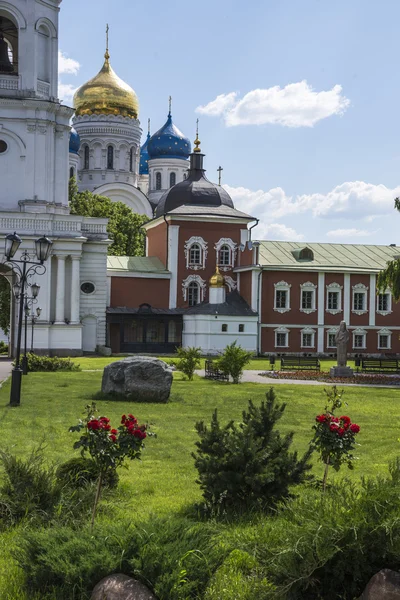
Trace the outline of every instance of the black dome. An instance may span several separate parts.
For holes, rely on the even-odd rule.
[[[159,217],[181,206],[186,205],[204,207],[204,206],[217,207],[224,205],[229,207],[234,208],[232,199],[222,186],[217,185],[209,181],[205,176],[205,172],[203,168],[203,154],[198,154],[192,153],[190,156],[190,167],[187,179],[177,184],[164,193],[160,199],[156,209],[156,217]]]

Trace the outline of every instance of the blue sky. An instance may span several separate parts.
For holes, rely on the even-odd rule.
[[[105,40],[105,23],[110,23],[110,52],[113,69],[136,90],[141,104],[140,119],[145,130],[150,116],[153,132],[164,123],[168,110],[168,95],[173,95],[173,120],[185,134],[194,139],[196,117],[200,118],[200,134],[209,178],[216,181],[218,165],[223,166],[223,181],[238,207],[260,218],[257,236],[266,239],[284,239],[346,243],[397,243],[400,217],[393,209],[393,198],[400,193],[400,117],[399,113],[398,24],[400,20],[400,3],[393,0],[279,0],[204,0],[200,3],[180,0],[63,0],[60,15],[60,50],[77,64],[61,60],[61,97],[70,102],[68,93],[96,74],[102,65]]]

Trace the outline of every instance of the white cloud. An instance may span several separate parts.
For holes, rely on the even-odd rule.
[[[58,66],[60,75],[64,74],[68,74],[77,75],[79,71],[80,67],[80,63],[77,61],[69,57],[61,51],[58,51]]]
[[[300,241],[304,239],[304,235],[296,232],[296,230],[281,223],[277,223],[265,224],[260,223],[254,230],[255,234],[254,237],[256,238],[282,241],[286,240],[295,241]]]
[[[378,230],[372,231],[354,228],[350,228],[346,229],[340,229],[332,230],[328,231],[326,235],[329,237],[338,238],[346,238],[363,237],[367,237],[377,233]]]
[[[59,82],[58,87],[58,96],[61,102],[62,101],[67,102],[72,101],[75,92],[77,88],[74,86],[70,84],[64,84],[61,82]]]
[[[331,116],[343,114],[351,103],[342,93],[342,88],[339,84],[327,91],[317,92],[304,80],[297,83],[288,84],[283,88],[276,86],[270,88],[253,90],[247,93],[242,99],[238,99],[238,92],[232,92],[220,95],[214,100],[203,106],[198,106],[196,112],[210,116],[222,116],[227,126],[248,125],[277,124],[289,127],[311,127],[321,120]]]
[[[361,219],[371,221],[378,216],[391,213],[395,207],[393,201],[396,196],[400,196],[400,186],[391,189],[381,184],[377,185],[359,181],[346,182],[334,188],[326,194],[317,193],[292,196],[288,196],[282,188],[274,188],[268,191],[258,190],[254,191],[243,187],[236,188],[225,185],[224,187],[231,196],[237,208],[253,214],[263,219],[268,220],[279,218],[286,216],[308,213],[315,217],[326,218]]]

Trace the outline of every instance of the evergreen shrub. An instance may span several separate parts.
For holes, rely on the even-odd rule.
[[[253,356],[252,352],[247,351],[237,344],[236,339],[234,342],[226,347],[223,353],[216,362],[220,370],[232,377],[234,384],[238,384],[242,376],[244,368],[250,361]]]
[[[178,356],[178,360],[176,364],[177,369],[182,372],[187,377],[189,381],[193,381],[193,376],[196,369],[199,369],[201,362],[200,363],[201,355],[201,348],[190,347],[186,348],[179,347],[177,350]]]
[[[220,425],[216,409],[213,415],[210,427],[206,426],[203,421],[196,423],[196,429],[200,439],[196,442],[197,452],[192,454],[199,474],[198,482],[201,488],[207,505],[218,510],[233,507],[238,510],[256,505],[273,505],[279,500],[288,496],[290,486],[301,483],[309,479],[311,449],[306,452],[303,457],[299,459],[296,452],[289,452],[293,439],[293,432],[283,436],[274,427],[282,416],[286,405],[276,403],[276,396],[272,387],[266,394],[266,400],[258,407],[249,401],[248,410],[243,412],[243,421],[237,427],[233,421],[224,426]]]
[[[59,484],[73,489],[78,489],[90,484],[96,483],[98,479],[98,467],[93,459],[81,457],[75,457],[63,463],[57,468],[56,477]],[[104,487],[116,488],[119,481],[119,477],[116,469],[109,469],[104,475],[102,483]]]
[[[27,353],[28,363],[28,369],[30,372],[47,371],[79,371],[81,370],[79,365],[75,363],[69,358],[65,358],[44,356],[40,356],[33,353]]]
[[[0,354],[7,354],[8,352],[8,343],[7,345],[4,341],[0,341]]]

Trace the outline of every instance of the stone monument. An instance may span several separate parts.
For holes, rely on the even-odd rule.
[[[350,335],[347,329],[345,321],[341,321],[339,329],[336,335],[335,339],[337,350],[337,366],[330,368],[330,375],[334,377],[350,377],[354,375],[353,369],[347,366],[347,346],[349,341]]]

